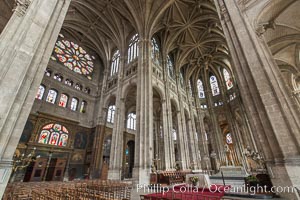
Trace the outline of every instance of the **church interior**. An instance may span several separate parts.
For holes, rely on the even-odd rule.
[[[294,187],[294,192],[276,191],[270,195],[288,199],[299,199],[300,179],[300,0],[294,0],[83,0],[0,0],[0,199],[47,199],[39,188],[48,188],[48,196],[62,195],[64,186],[78,196],[94,194],[81,199],[161,199],[141,194],[128,194],[128,188],[140,185],[152,185],[171,186],[175,184],[192,184],[196,187],[212,185],[249,186],[251,181],[269,187]],[[186,197],[182,194],[178,199],[204,199],[196,196]],[[100,195],[99,190],[107,194],[114,194],[114,198]],[[77,199],[63,196],[51,199]],[[219,196],[205,199],[222,199],[224,193]],[[115,188],[114,192],[107,192],[108,188]],[[30,187],[37,189],[27,194]],[[19,192],[23,186],[25,193]],[[80,183],[80,190],[75,188]],[[88,188],[84,193],[82,187]]]

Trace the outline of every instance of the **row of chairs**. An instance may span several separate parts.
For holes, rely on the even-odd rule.
[[[130,184],[118,181],[114,181],[108,180],[109,181],[97,180],[82,180],[84,181],[60,182],[36,182],[18,183],[10,184],[7,188],[3,200],[94,200],[129,200],[131,195],[131,186]]]

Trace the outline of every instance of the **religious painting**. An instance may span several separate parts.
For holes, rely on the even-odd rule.
[[[93,147],[94,138],[95,136],[95,132],[94,131],[92,132],[91,133],[89,137],[88,147],[91,148]]]
[[[71,160],[71,162],[74,163],[82,163],[84,160],[84,152],[76,152],[72,155]]]
[[[79,149],[84,149],[86,148],[87,138],[86,134],[84,133],[77,133],[75,137],[74,146],[74,148]]]

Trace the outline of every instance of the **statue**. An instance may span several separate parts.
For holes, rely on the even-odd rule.
[[[154,164],[152,164],[151,167],[151,172],[156,174],[157,172],[156,168]]]
[[[226,144],[224,145],[224,149],[226,156],[226,166],[233,165],[234,167],[234,164],[231,153],[230,146],[229,148],[228,144]]]
[[[258,165],[259,169],[261,169],[265,170],[264,158],[263,158],[259,152],[256,152],[252,150],[250,146],[246,146],[248,147],[244,150],[244,155],[249,159],[250,159],[256,163]]]

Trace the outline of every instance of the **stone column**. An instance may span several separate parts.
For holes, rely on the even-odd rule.
[[[165,94],[165,100],[163,99],[162,107],[163,111],[163,118],[164,138],[165,138],[169,139],[164,143],[168,142],[168,144],[164,146],[165,150],[165,153],[169,155],[169,161],[167,159],[168,155],[165,155],[166,163],[166,170],[170,169],[174,169],[176,163],[175,162],[175,149],[172,132],[173,126],[172,112],[170,94],[170,87],[169,82],[168,71],[167,67],[166,60],[167,55],[162,56],[165,58],[162,62],[163,72],[164,70],[163,77],[165,84],[164,83]],[[169,162],[169,168],[167,166],[167,162]]]
[[[153,161],[153,114],[148,112],[153,110],[153,98],[152,77],[151,56],[151,40],[148,38],[140,38],[139,45],[139,49],[137,83],[137,111],[136,109],[137,117],[137,130],[136,135],[135,162],[133,172],[133,178],[140,184],[149,184],[150,180],[151,165]]]
[[[1,198],[10,175],[12,166],[12,158],[16,147],[29,114],[39,85],[43,77],[44,73],[46,67],[53,49],[67,11],[69,6],[70,0],[33,0],[30,5],[30,1],[25,1],[26,6],[19,5],[0,36],[0,64],[1,68],[0,75],[0,163],[0,198]]]
[[[249,119],[250,125],[256,137],[256,142],[262,147],[266,161],[267,167],[272,179],[273,184],[277,186],[300,186],[300,177],[298,172],[300,171],[300,149],[299,145],[300,141],[300,127],[299,113],[295,108],[291,97],[287,93],[288,89],[285,86],[281,77],[280,72],[265,42],[256,33],[245,13],[241,11],[237,1],[215,0],[217,6],[220,12],[222,25],[234,63],[242,99],[245,106],[246,113]],[[295,198],[291,194],[283,194],[289,199]]]
[[[108,59],[106,63],[106,68],[104,72],[102,83],[101,93],[100,94],[100,98],[98,102],[98,106],[99,110],[97,118],[97,124],[94,137],[95,137],[93,145],[92,157],[90,173],[91,178],[99,178],[102,166],[103,160],[103,145],[105,134],[106,123],[107,115],[108,108],[106,107],[109,105],[105,105],[104,98],[107,85],[107,79],[109,75],[109,71],[110,67],[108,67],[110,64],[110,59]]]
[[[172,162],[171,155],[171,147],[170,142],[172,139],[172,137],[170,137],[168,126],[168,115],[167,111],[166,100],[163,99],[162,102],[162,110],[163,122],[164,146],[164,151],[165,169],[168,170],[173,168],[175,164]],[[172,147],[173,149],[175,148],[173,147]]]
[[[118,75],[117,91],[116,104],[116,109],[114,119],[114,123],[112,137],[110,156],[110,159],[108,175],[109,179],[116,180],[121,180],[122,166],[123,156],[124,148],[123,150],[124,145],[123,140],[124,136],[125,122],[124,124],[125,118],[125,104],[123,96],[122,98],[123,90],[123,69],[125,65],[125,60],[123,56],[121,56],[125,54],[121,53],[119,68]]]
[[[177,114],[178,131],[177,129],[178,134],[176,135],[180,136],[177,138],[177,142],[179,143],[179,149],[178,149],[180,156],[181,165],[183,170],[187,169],[189,162],[189,152],[187,144],[186,133],[185,124],[184,111],[181,111],[183,110],[179,108],[180,110],[178,110],[176,116]]]
[[[212,148],[214,152],[218,155],[216,159],[219,159],[219,161],[224,163],[226,159],[226,156],[224,152],[224,144],[221,131],[220,128],[214,109],[214,105],[212,93],[210,85],[210,79],[207,69],[208,71],[208,63],[206,63],[204,75],[204,79],[205,95],[207,99],[208,108],[210,119],[211,125],[213,126],[211,135],[209,133],[210,141],[212,144]]]

